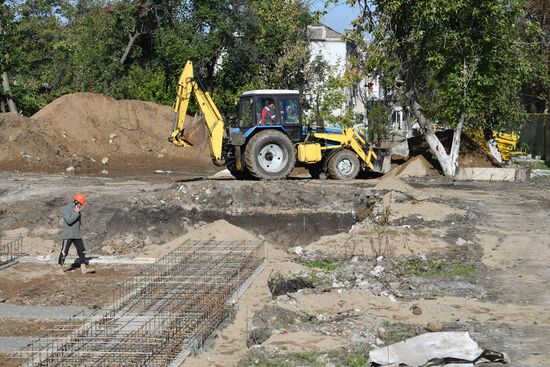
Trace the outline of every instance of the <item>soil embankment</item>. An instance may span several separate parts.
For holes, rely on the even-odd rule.
[[[91,93],[75,93],[60,97],[29,118],[10,113],[0,115],[0,142],[3,148],[0,154],[0,169],[27,171],[37,171],[54,172],[64,171],[90,174],[125,173],[132,174],[150,172],[157,170],[176,170],[182,167],[189,167],[207,169],[212,165],[205,144],[183,149],[170,144],[167,139],[172,127],[172,111],[170,107],[158,105],[150,102],[127,100],[119,100]],[[203,127],[196,135],[206,137]],[[188,123],[193,125],[194,119],[188,116]]]

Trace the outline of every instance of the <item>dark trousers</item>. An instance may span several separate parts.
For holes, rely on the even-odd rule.
[[[86,251],[82,239],[63,239],[60,253],[58,261],[59,266],[64,264],[70,248],[71,244],[74,244],[81,264],[85,264],[88,265],[88,261],[86,259]]]

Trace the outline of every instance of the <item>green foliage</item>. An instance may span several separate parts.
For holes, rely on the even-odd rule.
[[[395,323],[388,322],[384,322],[385,334],[383,337],[384,343],[386,345],[390,345],[410,338],[416,336],[416,326],[408,324],[399,322]]]
[[[367,367],[367,362],[368,362],[367,358],[363,355],[356,355],[350,357],[346,360],[344,365],[346,366],[353,367]]]
[[[13,93],[17,103],[28,116],[61,94],[79,91],[97,92],[117,98],[134,98],[166,104],[173,104],[175,85],[186,60],[192,60],[196,66],[196,73],[224,113],[232,109],[238,97],[245,89],[274,87],[279,88],[301,88],[305,82],[305,66],[309,58],[307,34],[307,26],[315,20],[303,0],[209,0],[203,1],[145,0],[127,1],[119,0],[59,1],[11,0],[0,3],[0,70],[7,70],[13,85]]]
[[[348,75],[341,76],[338,70],[340,65],[331,65],[319,54],[308,64],[305,72],[306,82],[303,89],[304,94],[311,96],[306,102],[304,106],[312,112],[309,117],[308,124],[315,124],[321,120],[328,125],[337,125],[349,127],[356,123],[359,116],[354,115],[353,111],[349,108],[345,106],[347,100],[346,93],[346,88],[352,87],[352,81]]]
[[[376,144],[380,144],[380,142],[387,139],[390,135],[390,110],[382,103],[378,103],[369,109],[367,116],[369,122],[367,132],[369,141]]]
[[[147,101],[152,101],[161,104],[167,105],[171,103],[174,97],[171,83],[169,83],[165,74],[164,70],[160,69],[146,68],[141,68],[135,65],[132,65],[129,70],[126,85],[127,90],[125,94],[128,98]]]
[[[343,265],[335,263],[330,260],[326,259],[320,260],[309,260],[302,258],[298,258],[297,262],[303,265],[313,269],[318,269],[326,271],[333,271],[341,267]]]
[[[535,162],[537,163],[533,164],[532,169],[546,169],[550,168],[548,166],[545,162]]]
[[[526,41],[525,33],[537,27],[530,20],[525,18],[525,0],[489,0],[481,2],[474,0],[424,0],[416,1],[394,0],[348,0],[349,4],[360,4],[364,10],[354,24],[354,33],[350,36],[368,56],[357,60],[356,65],[367,73],[379,76],[385,85],[391,86],[420,103],[427,118],[446,126],[454,126],[463,116],[467,125],[479,127],[490,126],[495,127],[522,113],[518,91],[531,76],[540,73],[540,64],[534,46]],[[367,43],[364,39],[365,32],[371,32],[372,41]],[[395,82],[396,78],[403,81],[398,86]]]
[[[425,260],[416,258],[414,259],[409,259],[398,261],[396,265],[403,273],[411,275],[422,276],[463,276],[465,277],[474,275],[475,267],[469,264],[464,264],[456,262]]]

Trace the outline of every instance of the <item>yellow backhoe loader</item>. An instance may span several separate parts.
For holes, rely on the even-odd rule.
[[[303,125],[299,91],[293,90],[256,90],[244,92],[240,98],[238,122],[233,126],[227,126],[208,92],[203,90],[194,75],[192,62],[188,61],[183,70],[177,86],[177,93],[174,108],[174,126],[168,141],[183,147],[194,145],[186,136],[185,118],[190,99],[193,94],[205,118],[212,158],[216,165],[226,165],[229,171],[238,179],[262,179],[269,180],[286,178],[295,167],[306,167],[314,179],[326,175],[335,179],[355,179],[361,170],[382,171],[384,154],[370,145],[362,134],[354,129],[337,127],[312,128]]]

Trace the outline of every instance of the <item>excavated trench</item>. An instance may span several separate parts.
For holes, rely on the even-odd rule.
[[[128,197],[114,205],[108,200],[120,198],[102,198],[103,202],[98,204],[96,213],[91,213],[90,217],[98,221],[93,227],[98,229],[95,235],[90,236],[87,242],[91,248],[99,248],[109,240],[129,245],[139,251],[141,247],[152,244],[161,245],[183,235],[201,224],[224,220],[253,234],[260,235],[281,249],[308,244],[317,240],[321,237],[348,231],[357,221],[365,218],[364,213],[382,198],[369,189],[358,185],[341,185],[337,183],[330,183],[323,185],[298,183],[289,181],[281,182],[265,182],[259,183],[231,181],[203,181],[176,185],[170,188],[155,190]]]
[[[317,240],[323,236],[336,234],[349,230],[357,221],[353,212],[343,213],[310,212],[296,213],[282,213],[274,214],[261,212],[242,214],[227,214],[226,212],[209,209],[186,209],[174,206],[164,208],[153,208],[147,207],[126,211],[115,212],[107,223],[105,233],[90,239],[90,246],[99,246],[105,239],[115,236],[130,236],[138,242],[153,243],[159,244],[164,243],[184,234],[201,222],[206,223],[222,220],[255,234],[262,236],[278,247],[286,249],[295,246],[308,244]]]

